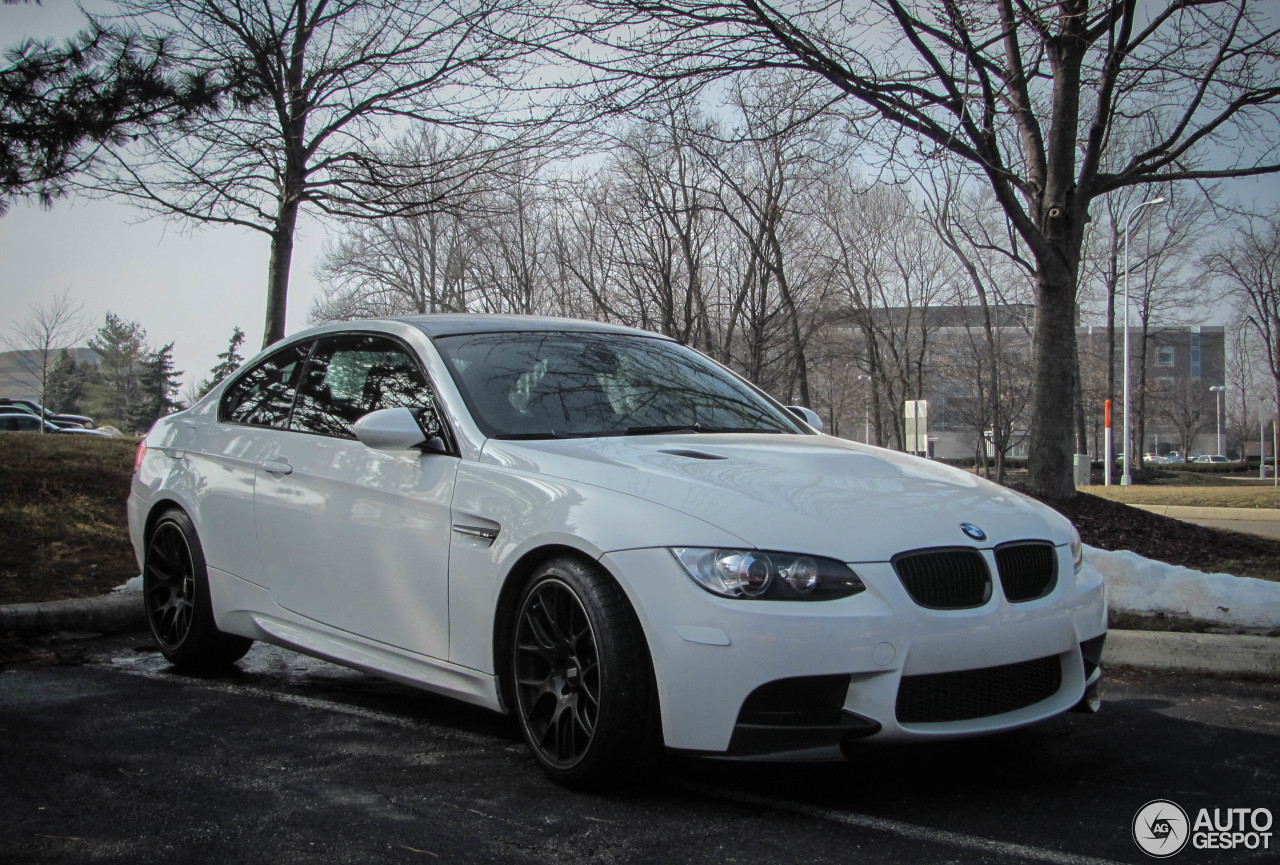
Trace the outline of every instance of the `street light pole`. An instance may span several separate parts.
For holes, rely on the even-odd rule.
[[[1141,203],[1131,208],[1126,216],[1124,231],[1124,322],[1123,359],[1123,393],[1124,405],[1122,446],[1124,447],[1122,485],[1131,485],[1130,461],[1132,448],[1130,440],[1130,399],[1129,292],[1129,242],[1130,228],[1133,218],[1142,208],[1165,202],[1165,196],[1160,196]]]
[[[1223,454],[1221,422],[1222,416],[1222,399],[1225,386],[1212,386],[1208,389],[1216,394],[1216,414],[1215,416],[1217,424],[1217,445],[1216,454]]]

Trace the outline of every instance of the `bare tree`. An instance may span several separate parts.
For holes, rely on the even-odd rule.
[[[599,15],[592,27],[565,31],[582,34],[579,50],[558,46],[596,69],[599,82],[618,98],[633,98],[637,81],[660,93],[679,81],[715,80],[738,71],[774,67],[805,70],[856,107],[859,133],[905,171],[945,155],[983,179],[1025,243],[1036,269],[1035,363],[1029,486],[1050,497],[1072,497],[1072,402],[1061,397],[1073,391],[1076,292],[1083,238],[1092,202],[1114,190],[1154,182],[1280,172],[1275,146],[1280,88],[1270,71],[1280,38],[1260,5],[1243,0],[1138,4],[1135,0],[963,3],[952,0],[872,0],[856,4],[769,4],[753,0],[590,0]],[[1137,126],[1138,134],[1123,142],[1114,134],[1120,126]]]
[[[38,388],[40,404],[45,405],[50,375],[60,351],[70,348],[87,337],[92,329],[85,316],[83,303],[71,299],[69,286],[62,293],[51,298],[42,305],[30,307],[26,317],[12,323],[10,335],[3,340],[9,348],[19,353],[21,366]]]
[[[209,79],[234,96],[222,112],[199,121],[161,124],[129,146],[107,148],[113,162],[95,172],[94,190],[123,195],[155,213],[199,223],[236,225],[266,234],[271,243],[264,345],[284,336],[287,292],[296,226],[304,205],[324,214],[349,217],[382,217],[440,204],[465,186],[480,164],[490,172],[515,150],[509,137],[487,139],[487,152],[429,154],[381,146],[389,133],[418,122],[444,128],[500,130],[503,99],[514,98],[496,83],[503,74],[517,75],[526,54],[502,38],[504,0],[488,0],[460,5],[440,0],[121,0],[114,27],[128,39],[162,40],[177,68]],[[405,187],[406,173],[432,178],[428,185]]]
[[[1184,323],[1197,307],[1209,301],[1208,283],[1194,272],[1194,266],[1203,253],[1203,238],[1212,221],[1211,209],[1204,197],[1195,197],[1179,201],[1150,214],[1133,234],[1129,300],[1137,317],[1129,325],[1139,331],[1131,342],[1131,364],[1138,381],[1130,386],[1133,403],[1132,448],[1129,452],[1141,470],[1148,414],[1148,359],[1151,345],[1169,325]],[[1121,448],[1128,448],[1131,443],[1122,443]],[[1155,190],[1147,189],[1148,197]]]
[[[1173,427],[1178,440],[1178,447],[1185,456],[1189,457],[1196,436],[1213,426],[1204,395],[1204,390],[1196,379],[1180,379],[1169,387],[1156,390],[1157,415]],[[1134,441],[1141,442],[1141,438]]]
[[[954,296],[955,262],[937,234],[920,215],[916,204],[901,186],[879,185],[867,190],[857,178],[846,177],[841,187],[832,186],[823,217],[827,232],[824,253],[841,293],[839,304],[844,317],[862,334],[866,372],[872,379],[877,443],[891,440],[883,426],[887,420],[896,447],[905,448],[905,430],[901,407],[906,400],[924,399],[927,386],[927,364],[932,336],[941,325],[934,310]]]
[[[1246,452],[1246,444],[1252,440],[1257,429],[1256,416],[1253,405],[1259,395],[1257,378],[1254,372],[1262,365],[1256,356],[1256,340],[1251,344],[1249,339],[1250,327],[1247,321],[1238,318],[1227,325],[1226,392],[1224,396],[1224,428],[1228,443],[1228,450],[1234,450],[1242,459]]]
[[[1271,379],[1271,396],[1280,404],[1280,214],[1267,218],[1250,218],[1240,224],[1229,241],[1222,243],[1203,259],[1205,274],[1219,280],[1236,299],[1245,321],[1260,337],[1262,353]]]
[[[451,134],[422,124],[397,144],[398,158],[406,167],[400,176],[406,210],[378,219],[344,219],[345,233],[327,247],[317,272],[326,290],[307,316],[313,322],[417,313],[462,312],[468,308],[468,256],[473,245],[471,220],[487,214],[492,205],[486,199],[500,180],[509,180],[509,171],[503,169],[488,176],[480,165],[475,166],[468,183],[459,188],[453,179],[444,180],[414,167],[452,160],[461,164],[469,153],[484,154],[489,148],[482,136]],[[425,196],[447,204],[425,207],[408,207]]]
[[[1034,285],[1034,269],[1008,220],[991,199],[975,188],[966,195],[954,177],[942,171],[924,186],[924,217],[959,267],[954,299],[961,308],[975,307],[981,316],[978,323],[963,311],[958,327],[964,330],[963,344],[948,346],[950,355],[934,365],[951,367],[953,388],[968,393],[968,409],[962,411],[976,431],[978,465],[989,472],[983,440],[989,442],[995,461],[995,480],[1003,483],[1006,457],[1020,428],[1025,429],[1032,354],[1030,350],[1032,317],[1009,311],[1013,306],[1029,303]]]

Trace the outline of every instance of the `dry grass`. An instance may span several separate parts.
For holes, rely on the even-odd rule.
[[[1174,486],[1170,485],[1096,486],[1082,487],[1081,491],[1114,501],[1130,504],[1247,508],[1280,508],[1280,490],[1267,481],[1265,485],[1255,479],[1252,484],[1245,481],[1224,480],[1221,485]]]
[[[111,439],[89,436],[0,433],[0,574],[0,603],[17,603],[99,595],[139,572],[129,542],[125,509],[136,443],[130,439]]]

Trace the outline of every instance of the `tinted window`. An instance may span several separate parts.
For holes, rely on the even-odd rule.
[[[406,407],[414,410],[435,404],[427,380],[407,350],[390,338],[365,335],[345,335],[321,339],[313,352],[299,387],[299,397],[292,416],[291,429],[353,439],[352,424],[364,415],[378,409]]]
[[[223,420],[253,425],[286,428],[296,392],[296,385],[311,342],[292,345],[271,355],[250,369],[229,387],[223,399],[221,416]]]
[[[436,338],[436,343],[481,430],[490,437],[539,438],[641,434],[685,430],[697,432],[800,432],[784,411],[725,370],[691,350],[665,340],[617,334],[525,332],[456,335]]]
[[[35,416],[27,414],[7,414],[5,415],[0,415],[0,430],[9,431],[39,431],[39,421]]]

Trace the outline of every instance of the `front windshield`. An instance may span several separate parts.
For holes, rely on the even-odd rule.
[[[505,332],[443,336],[434,340],[482,433],[491,438],[524,439],[637,435],[671,432],[740,432],[795,433],[802,431],[784,412],[741,381],[693,351],[666,340],[615,333],[569,332]]]

